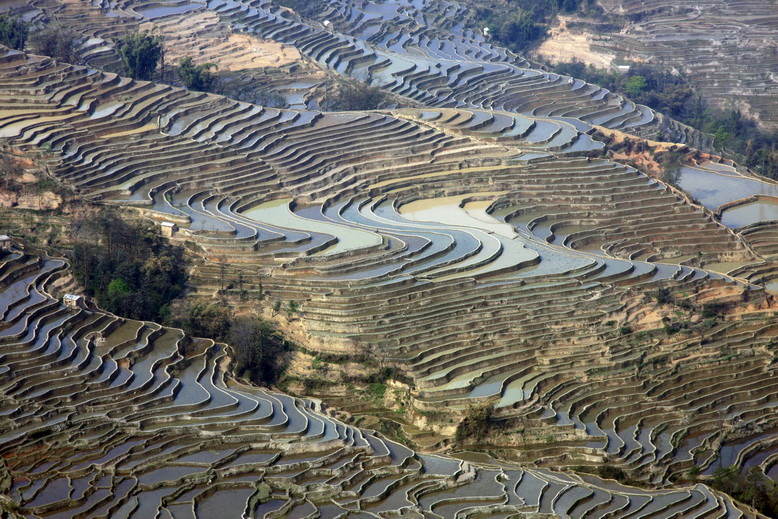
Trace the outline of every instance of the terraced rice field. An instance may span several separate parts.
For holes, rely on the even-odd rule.
[[[320,402],[303,400],[245,385],[230,376],[227,347],[151,323],[127,320],[98,311],[65,308],[47,291],[67,266],[64,260],[24,251],[7,254],[0,263],[0,381],[2,385],[0,445],[4,461],[0,473],[4,485],[3,508],[14,502],[13,512],[2,512],[5,517],[79,518],[294,517],[339,517],[345,515],[363,517],[453,517],[458,514],[506,517],[522,512],[581,517],[623,517],[655,511],[680,511],[695,517],[744,516],[732,501],[700,484],[677,490],[647,492],[599,480],[534,468],[481,468],[464,461],[416,453],[371,431],[357,429],[330,417]]]
[[[207,4],[224,19],[237,21],[246,30],[264,37],[294,45],[303,54],[328,69],[369,82],[386,90],[415,100],[427,106],[485,108],[539,116],[566,117],[614,128],[656,133],[658,126],[675,135],[676,140],[699,140],[701,136],[673,121],[667,121],[644,106],[639,106],[611,92],[578,80],[532,69],[523,58],[491,44],[478,32],[466,28],[456,21],[464,16],[464,8],[457,3],[420,0],[394,0],[382,3],[342,1],[330,2],[312,18],[302,18],[269,2],[248,2],[216,0]]]
[[[129,32],[149,31],[160,36],[164,45],[166,69],[163,81],[175,81],[176,73],[175,68],[183,57],[190,57],[197,63],[216,63],[222,91],[230,93],[234,97],[250,101],[261,99],[265,102],[284,103],[295,108],[305,108],[317,87],[326,82],[326,74],[310,62],[304,63],[298,50],[291,45],[260,39],[254,35],[234,30],[202,2],[167,2],[147,1],[139,2],[44,0],[10,5],[11,9],[33,23],[58,25],[78,34],[84,39],[78,54],[81,63],[111,71],[121,70],[120,58],[115,44]],[[267,97],[276,93],[280,98]]]
[[[75,29],[87,38],[82,54],[88,65],[117,70],[118,58],[113,41],[129,31],[152,27],[166,37],[174,60],[183,46],[199,62],[215,62],[224,70],[242,70],[249,75],[238,80],[241,89],[252,90],[258,82],[280,92],[294,108],[316,107],[311,89],[317,85],[317,78],[305,77],[300,81],[251,75],[252,64],[290,61],[290,52],[297,52],[326,70],[368,82],[427,106],[485,108],[545,117],[562,117],[654,137],[660,128],[676,142],[690,142],[704,148],[710,145],[710,139],[690,128],[599,87],[532,68],[526,60],[485,40],[480,32],[465,28],[458,20],[464,16],[464,7],[452,1],[394,0],[379,3],[345,0],[331,1],[312,18],[304,18],[267,0],[256,2],[217,0],[206,2],[74,2],[67,0],[46,0],[17,7],[29,20],[51,19]],[[259,40],[272,42],[262,51],[250,52],[263,46]]]
[[[733,100],[759,117],[763,123],[773,127],[778,121],[778,107],[775,103],[778,56],[775,51],[776,21],[774,5],[765,0],[748,0],[733,2],[706,0],[687,6],[663,0],[648,3],[630,0],[600,0],[600,4],[606,12],[625,16],[637,21],[631,22],[618,34],[613,34],[604,42],[592,45],[593,49],[637,61],[650,61],[683,72],[705,98],[725,106]]]
[[[0,133],[6,144],[36,157],[61,182],[95,201],[135,208],[147,216],[180,224],[182,239],[194,240],[204,251],[192,274],[193,289],[206,296],[222,288],[225,279],[275,300],[298,302],[308,347],[335,353],[367,352],[396,367],[412,381],[408,403],[414,412],[461,417],[471,404],[491,404],[505,437],[497,446],[501,469],[422,454],[336,420],[323,405],[245,386],[230,375],[226,348],[153,324],[126,321],[96,310],[72,312],[55,303],[45,289],[65,266],[62,260],[16,253],[1,265],[5,391],[2,445],[10,497],[31,517],[208,517],[229,505],[236,515],[392,516],[399,507],[408,517],[489,514],[490,518],[536,512],[575,517],[738,517],[743,511],[703,485],[671,489],[670,482],[696,465],[706,475],[723,465],[758,466],[770,476],[777,470],[774,297],[764,290],[778,278],[774,221],[758,215],[731,221],[726,212],[773,201],[775,187],[724,161],[690,164],[680,178],[684,193],[604,156],[602,144],[591,137],[593,124],[649,136],[661,125],[681,142],[705,143],[701,135],[590,84],[541,72],[455,22],[460,6],[447,2],[330,2],[327,10],[308,20],[270,3],[215,0],[203,4],[110,4],[94,15],[130,22],[209,12],[254,35],[284,42],[330,70],[370,81],[425,107],[343,113],[276,109],[142,81],[13,51],[0,54]],[[644,491],[548,469],[601,463],[623,467],[635,477],[669,490]],[[744,312],[707,323],[684,312],[707,303],[735,306]],[[655,296],[665,290],[677,306],[670,309]],[[677,324],[690,325],[684,334],[664,333]]]
[[[239,272],[250,288],[260,272],[271,297],[302,302],[305,327],[313,345],[336,351],[354,346],[378,353],[407,372],[414,382],[414,405],[420,409],[464,409],[472,402],[493,402],[501,419],[525,423],[528,431],[553,430],[575,440],[572,446],[516,452],[517,460],[544,463],[570,456],[580,461],[583,452],[613,459],[658,484],[692,464],[712,467],[725,440],[718,417],[725,415],[738,433],[772,423],[761,404],[772,399],[771,387],[753,388],[743,369],[759,380],[770,367],[773,326],[764,323],[741,332],[737,323],[710,330],[708,335],[664,345],[675,365],[650,344],[631,345],[612,330],[602,330],[603,321],[640,322],[642,308],[635,300],[658,286],[680,287],[687,294],[723,293],[758,306],[765,296],[756,286],[699,267],[704,264],[754,264],[759,258],[746,242],[661,185],[628,167],[599,158],[582,157],[565,149],[584,139],[595,153],[598,146],[568,122],[462,109],[338,114],[275,110],[119,77],[8,51],[2,61],[4,102],[8,107],[24,103],[24,111],[8,111],[0,126],[14,146],[41,150],[55,175],[84,194],[107,202],[136,206],[153,216],[180,222],[212,258],[228,256],[231,277]],[[694,400],[676,390],[687,362],[695,381],[711,368],[721,381],[703,390],[690,381]],[[220,268],[206,261],[195,269],[196,287],[204,293],[220,285]],[[478,138],[489,127],[496,128],[489,138]],[[723,357],[743,358],[722,366]]]

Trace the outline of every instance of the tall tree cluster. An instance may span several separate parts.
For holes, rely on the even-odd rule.
[[[554,21],[559,13],[571,13],[579,11],[590,14],[601,11],[595,0],[507,0],[486,2],[482,0],[467,0],[474,7],[473,12],[472,24],[479,30],[488,27],[490,36],[500,44],[518,53],[522,52],[541,42],[545,37],[550,24]]]
[[[28,45],[31,51],[37,54],[49,56],[68,63],[77,64],[83,64],[79,51],[84,39],[83,37],[73,31],[57,25],[40,28],[30,33]]]
[[[142,32],[130,33],[117,43],[117,48],[125,73],[134,79],[147,80],[151,80],[153,75],[162,59],[164,52],[161,37],[153,34],[147,31]]]
[[[187,277],[186,264],[182,248],[172,245],[158,234],[154,228],[141,222],[128,223],[111,212],[102,212],[96,217],[74,223],[73,272],[88,294],[94,297],[102,308],[121,316],[135,319],[164,320],[168,315],[170,302],[183,293]]]
[[[216,81],[216,77],[210,68],[217,68],[217,65],[212,63],[199,64],[195,64],[191,57],[184,57],[179,63],[178,74],[181,81],[187,89],[191,90],[207,92],[212,90]]]
[[[5,14],[0,16],[0,44],[15,50],[23,50],[28,36],[29,28],[27,24],[20,18],[10,16]]]
[[[255,383],[271,384],[275,383],[279,374],[283,369],[285,361],[285,353],[289,349],[287,343],[270,322],[258,318],[242,317],[235,320],[232,324],[228,338],[229,343],[235,352],[236,362],[236,372],[245,374]]]
[[[359,81],[343,82],[334,98],[326,100],[327,109],[342,111],[348,111],[371,110],[381,108],[386,101],[386,96],[385,92],[378,88]]]
[[[778,180],[778,130],[761,128],[755,120],[734,107],[724,109],[711,106],[698,94],[693,85],[682,74],[676,74],[643,64],[634,64],[626,74],[585,65],[580,60],[555,65],[554,72],[572,76],[629,96],[631,100],[643,104],[704,132],[714,135],[714,146],[720,150],[734,153],[738,161],[768,177]]]

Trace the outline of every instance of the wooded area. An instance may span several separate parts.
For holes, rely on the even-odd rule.
[[[73,271],[77,279],[84,287],[88,295],[95,297],[99,305],[110,312],[129,318],[160,321],[168,318],[170,302],[182,294],[187,280],[186,263],[182,248],[172,244],[160,236],[151,224],[140,222],[126,222],[110,211],[104,210],[93,217],[74,222],[73,227],[74,232]]]

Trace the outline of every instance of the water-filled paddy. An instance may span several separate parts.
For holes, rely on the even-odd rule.
[[[495,220],[479,219],[470,214],[463,206],[464,200],[474,195],[460,195],[456,196],[419,200],[403,205],[400,209],[400,213],[409,220],[434,222],[451,225],[461,228],[483,231],[475,235],[482,242],[482,249],[457,268],[470,270],[469,275],[501,270],[536,259],[537,255],[534,251],[527,249],[509,225],[500,223]],[[474,211],[483,210],[489,205],[489,200],[476,203]],[[478,195],[494,198],[502,193],[485,193]]]
[[[205,6],[205,3],[184,3],[186,4],[174,5],[159,5],[152,7],[137,9],[136,12],[145,18],[150,19],[158,18],[172,15],[185,13]]]
[[[341,253],[361,248],[380,245],[382,241],[382,237],[375,233],[323,221],[304,218],[291,211],[289,205],[292,199],[278,199],[260,205],[243,213],[247,217],[261,223],[304,231],[317,232],[332,235],[337,239],[337,243],[318,254],[323,255],[329,255]]]
[[[739,175],[735,173],[726,173],[710,171],[695,167],[682,165],[678,185],[707,208],[714,210],[723,204],[759,194],[771,196],[778,196],[778,185]]]
[[[759,222],[772,221],[778,220],[778,200],[768,199],[764,199],[733,207],[722,212],[721,223],[730,228],[737,228]]]

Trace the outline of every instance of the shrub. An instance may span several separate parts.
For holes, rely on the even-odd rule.
[[[488,433],[491,426],[491,421],[494,411],[494,405],[488,405],[470,406],[465,417],[457,427],[456,432],[456,441],[461,442],[468,438],[472,438],[478,441],[482,440]]]
[[[368,386],[368,393],[371,399],[376,400],[383,400],[387,389],[386,385],[382,383],[373,383]]]
[[[277,4],[291,9],[295,11],[300,15],[309,17],[314,16],[320,12],[323,11],[326,6],[325,0],[276,0]]]
[[[693,310],[694,308],[693,304],[690,301],[686,300],[679,300],[677,304],[679,308],[680,308],[687,311]]]
[[[338,92],[334,99],[326,103],[329,109],[343,111],[366,110],[371,110],[380,108],[385,103],[386,95],[379,87],[372,87],[364,83],[355,81],[341,85]]]
[[[298,302],[291,300],[293,301],[289,301],[287,308],[287,316],[290,318],[299,311],[299,303],[296,303]]]
[[[623,481],[627,480],[627,475],[623,469],[609,465],[602,465],[597,468],[597,472],[598,476],[604,479],[612,479],[618,481]]]
[[[319,378],[302,378],[301,380],[303,387],[303,389],[306,394],[310,394],[319,393],[323,390],[334,385],[332,381]]]
[[[265,89],[253,94],[253,98],[247,99],[251,102],[264,106],[274,108],[283,107],[287,105],[286,100],[281,94],[273,90]]]
[[[365,377],[365,381],[370,384],[378,383],[383,384],[390,379],[396,379],[400,374],[396,372],[395,368],[388,367],[384,367],[378,371],[370,374]]]
[[[726,308],[726,305],[722,303],[712,302],[703,305],[701,317],[705,319],[720,317]]]
[[[681,325],[678,323],[666,323],[664,326],[664,330],[667,335],[669,336],[673,335],[677,333],[681,330]]]

